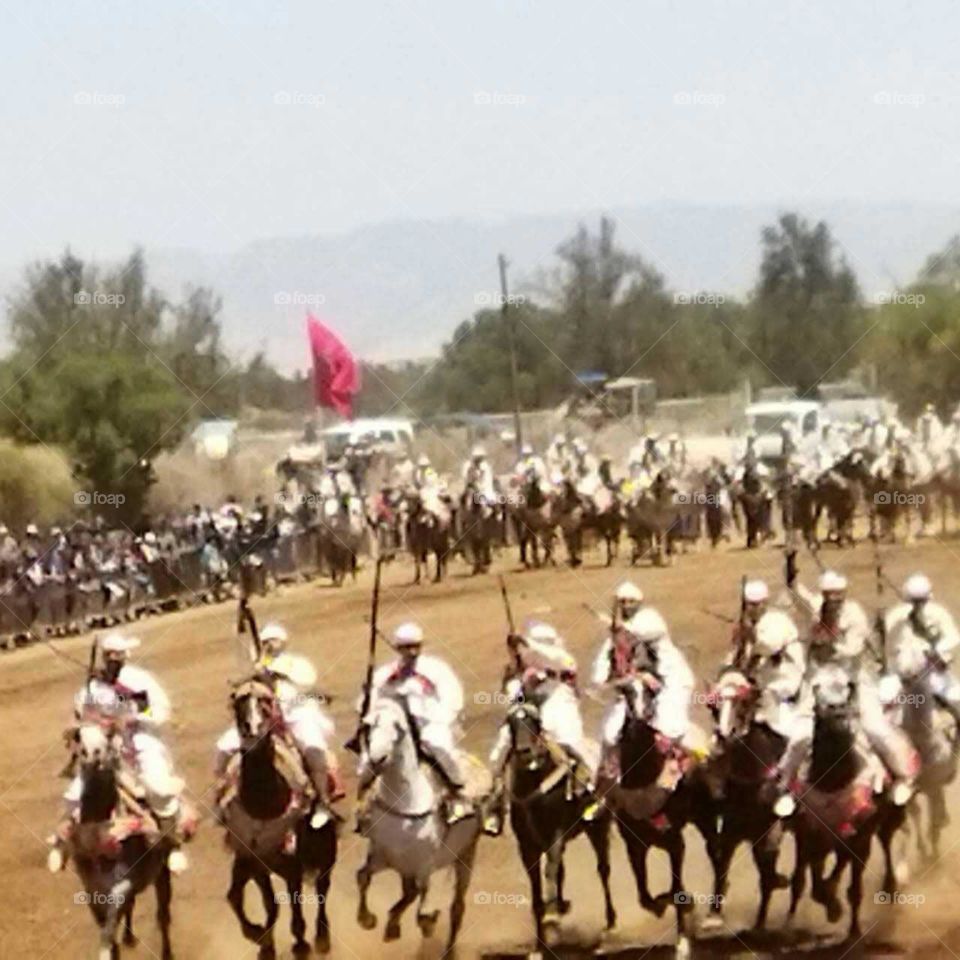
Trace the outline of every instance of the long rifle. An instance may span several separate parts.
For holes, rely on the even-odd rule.
[[[740,603],[739,616],[737,624],[737,638],[733,664],[736,669],[744,670],[748,661],[747,648],[746,611],[747,611],[746,588],[747,578],[744,574],[741,579],[740,590]]]
[[[383,556],[378,556],[376,561],[373,590],[371,599],[370,632],[368,650],[368,659],[364,684],[364,688],[359,721],[362,722],[368,711],[371,704],[373,679],[375,664],[377,639],[379,635],[378,622],[379,604]]]
[[[887,653],[886,620],[884,605],[884,582],[885,578],[878,535],[874,524],[871,538],[873,542],[875,578],[877,601],[877,607],[875,615],[875,629],[879,644],[879,651],[877,651],[881,672],[886,674],[887,668]]]
[[[506,617],[508,630],[508,643],[513,659],[507,663],[504,669],[501,684],[501,690],[505,691],[508,683],[516,676],[522,672],[523,667],[518,643],[516,641],[517,633],[506,583],[503,575],[499,574],[498,579]]]
[[[253,647],[254,661],[259,661],[262,652],[262,648],[256,616],[250,606],[246,591],[242,590],[238,602],[237,625],[237,633],[240,638],[249,631]]]

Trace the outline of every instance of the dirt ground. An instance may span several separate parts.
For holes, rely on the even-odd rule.
[[[1,656],[0,668],[0,957],[70,960],[95,956],[95,927],[86,907],[73,902],[80,885],[72,872],[51,877],[44,868],[45,838],[56,818],[64,782],[56,777],[65,759],[60,733],[70,718],[72,696],[84,671],[39,646]],[[157,673],[174,699],[176,722],[171,739],[178,766],[202,811],[210,801],[214,741],[227,723],[228,682],[240,675],[233,606],[220,604],[139,624],[143,664]],[[445,584],[411,587],[412,567],[400,561],[386,567],[381,621],[386,630],[411,617],[423,623],[432,649],[452,662],[467,689],[466,745],[485,757],[503,710],[494,700],[504,655],[505,616],[495,576],[470,577],[457,562]],[[673,568],[635,570],[633,575],[664,614],[704,686],[713,675],[731,629],[717,617],[736,615],[741,574],[760,575],[777,584],[782,575],[780,551],[723,548],[680,557]],[[261,623],[277,617],[290,629],[295,646],[314,658],[332,703],[341,743],[353,732],[355,700],[365,673],[370,573],[340,590],[313,583],[285,589],[254,604]],[[848,950],[806,939],[804,954],[960,955],[960,857],[956,851],[960,833],[950,831],[940,861],[927,867],[915,862],[910,904],[877,906],[872,898],[880,879],[878,852],[869,871],[863,942]],[[179,960],[254,959],[257,949],[242,939],[225,899],[231,859],[208,815],[189,851],[192,868],[174,883],[174,947]],[[599,623],[587,607],[606,611],[613,586],[629,573],[622,565],[602,569],[597,552],[588,556],[586,569],[516,572],[513,552],[500,558],[497,568],[507,574],[516,619],[546,618],[562,631],[585,671],[601,637]],[[458,955],[524,955],[533,948],[526,879],[509,830],[499,840],[482,840]],[[364,932],[355,924],[355,871],[366,843],[345,826],[330,899],[334,958],[439,957],[446,923],[444,917],[434,940],[422,942],[411,909],[399,943],[382,944],[382,930]],[[772,913],[773,941],[758,942],[740,934],[752,921],[756,887],[747,849],[743,847],[733,874],[724,934],[694,950],[733,956],[791,955],[797,952],[781,936],[788,896],[778,894]],[[672,920],[641,913],[620,840],[614,837],[614,893],[620,928],[603,939],[602,952],[635,956],[664,951],[674,943]],[[581,838],[568,847],[568,893],[575,904],[563,927],[566,941],[589,948],[601,941],[602,906],[589,845]],[[960,542],[924,541],[912,547],[884,548],[885,569],[896,583],[918,567],[932,576],[939,595],[948,603],[960,592]],[[854,550],[825,554],[851,577],[854,594],[872,611],[876,604],[872,549],[862,545]],[[158,944],[151,893],[138,903],[136,924],[142,944],[123,956],[157,957]],[[711,882],[699,836],[689,833],[685,886],[698,894],[709,894]],[[381,874],[374,883],[372,904],[381,917],[400,889],[395,877]],[[806,906],[800,919],[803,928],[836,939],[821,910]],[[87,639],[57,642],[66,654],[85,661]],[[281,957],[291,956],[285,907],[277,931]],[[665,857],[655,853],[654,891],[666,887]],[[584,705],[588,729],[597,730],[601,705],[587,699]],[[809,556],[801,556],[801,576],[811,582],[817,573]],[[788,841],[782,865],[789,868],[792,852]],[[351,755],[343,754],[344,767],[352,771]]]

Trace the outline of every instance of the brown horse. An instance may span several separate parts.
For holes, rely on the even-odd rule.
[[[318,830],[310,827],[310,806],[304,795],[304,778],[282,735],[282,719],[273,691],[257,680],[248,680],[233,690],[232,705],[241,745],[235,785],[221,803],[223,825],[227,828],[227,840],[235,855],[227,898],[240,923],[243,936],[259,945],[259,960],[272,960],[276,955],[273,933],[282,899],[274,895],[270,874],[279,875],[286,883],[295,953],[302,956],[311,950],[305,938],[303,883],[307,875],[314,874],[317,915],[315,949],[325,954],[330,948],[327,896],[337,853],[337,823],[331,819]],[[251,922],[244,911],[244,888],[252,879],[261,893],[266,919],[262,925]]]

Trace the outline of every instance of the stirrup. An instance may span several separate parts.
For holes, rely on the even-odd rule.
[[[324,807],[318,807],[311,816],[309,823],[310,828],[316,830],[320,830],[333,819],[333,815],[330,810]]]
[[[447,825],[453,825],[470,816],[473,812],[470,804],[459,798],[451,798],[446,802],[445,816],[444,818]]]
[[[779,818],[786,818],[792,815],[796,809],[796,803],[792,795],[788,794],[782,794],[775,802],[773,806],[773,813]]]

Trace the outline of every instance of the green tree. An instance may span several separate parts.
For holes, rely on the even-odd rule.
[[[795,213],[782,215],[776,226],[766,227],[762,234],[762,260],[752,304],[752,329],[749,343],[772,378],[794,386],[801,395],[811,395],[819,382],[827,376],[834,378],[850,369],[857,362],[856,344],[866,328],[857,282],[853,272],[836,250],[836,245],[826,224],[819,221],[814,227]]]

